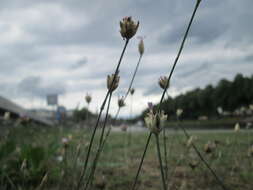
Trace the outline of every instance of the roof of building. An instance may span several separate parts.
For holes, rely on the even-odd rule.
[[[39,123],[47,125],[53,125],[53,122],[47,119],[41,117],[33,113],[28,111],[24,108],[23,108],[17,104],[1,96],[0,97],[0,109],[2,109],[15,114],[18,115],[23,116],[27,116],[31,119]]]

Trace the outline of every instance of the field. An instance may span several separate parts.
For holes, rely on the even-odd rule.
[[[92,130],[85,129],[52,127],[52,128],[36,126],[31,126],[1,127],[0,156],[0,189],[18,189],[22,190],[37,189],[74,189],[78,181],[84,162]],[[253,186],[253,158],[248,151],[253,142],[252,130],[241,130],[237,132],[230,130],[217,132],[217,131],[196,131],[189,131],[195,138],[194,142],[204,157],[228,189],[238,189],[251,190]],[[148,131],[146,131],[132,133],[120,131],[111,133],[100,157],[91,189],[117,189],[126,190],[131,189],[144,148],[148,135]],[[213,176],[198,157],[189,144],[187,146],[187,140],[181,131],[167,130],[167,136],[168,142],[167,146],[168,156],[168,181],[169,189],[191,190],[204,189],[221,189]],[[162,189],[159,165],[156,154],[155,138],[152,138],[141,171],[137,184],[138,189],[143,190]],[[206,153],[204,147],[208,141],[215,145],[209,153]],[[91,160],[94,158],[95,147],[93,149]],[[99,139],[95,139],[96,148]]]

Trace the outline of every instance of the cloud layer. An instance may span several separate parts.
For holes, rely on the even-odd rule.
[[[123,1],[109,0],[105,1],[61,0],[50,1],[46,0],[2,0],[0,10],[0,82],[1,94],[27,107],[40,107],[42,101],[46,102],[45,95],[57,92],[60,96],[60,103],[70,108],[74,108],[79,102],[84,106],[84,97],[87,91],[93,95],[93,101],[90,107],[93,111],[98,110],[106,91],[106,76],[114,70],[124,43],[119,33],[119,20],[129,14],[140,21],[140,27],[137,35],[145,36],[145,53],[134,84],[136,91],[133,102],[134,106],[133,114],[138,114],[146,105],[148,101],[158,102],[161,92],[156,82],[161,75],[167,75],[171,67],[194,6],[195,0],[190,1],[186,0],[169,1],[163,0],[154,1],[148,0],[135,0]],[[203,0],[200,7],[186,43],[184,51],[173,76],[169,93],[173,96],[192,88],[205,86],[210,83],[215,84],[222,78],[232,79],[239,72],[245,75],[251,75],[253,70],[253,39],[252,35],[253,31],[252,18],[253,0],[240,1],[236,0]],[[137,49],[138,39],[134,38],[130,43],[128,47],[120,69],[121,81],[111,109],[112,115],[117,109],[117,96],[123,95],[127,88],[133,71],[138,59],[138,53]],[[122,111],[122,116],[129,116],[129,106]],[[29,101],[32,96],[34,100],[33,106]]]

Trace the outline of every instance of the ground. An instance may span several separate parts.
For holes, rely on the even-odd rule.
[[[91,129],[63,128],[58,126],[52,127],[30,126],[2,127],[0,155],[1,171],[1,189],[62,189],[74,189],[79,178],[85,159],[91,135]],[[208,162],[227,189],[236,189],[251,190],[253,187],[253,156],[250,155],[249,149],[253,143],[253,131],[249,130],[241,130],[237,132],[230,130],[224,130],[220,131],[208,130],[197,131],[189,130],[189,133],[195,137],[194,142],[207,162]],[[117,132],[111,133],[101,154],[95,174],[92,189],[116,189],[127,190],[131,189],[149,133],[148,131],[130,132]],[[217,182],[214,177],[199,158],[183,134],[180,130],[176,131],[168,130],[167,135],[168,167],[168,178],[167,183],[171,189],[203,190],[222,189]],[[152,137],[137,183],[138,190],[147,190],[162,189],[162,184],[156,147],[155,138]],[[98,142],[98,138],[96,137],[89,166],[91,166],[94,155]],[[208,142],[212,145],[212,149],[210,153],[205,153],[205,146]],[[162,154],[163,156],[163,135],[161,132],[160,139]],[[62,142],[63,137],[67,139],[67,143]],[[41,180],[46,176],[46,180]],[[101,133],[100,129],[97,136]]]

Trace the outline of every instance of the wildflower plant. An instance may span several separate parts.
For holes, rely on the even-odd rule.
[[[126,17],[121,21],[120,22],[120,33],[123,38],[125,41],[125,43],[122,51],[117,65],[115,71],[111,76],[107,78],[107,86],[108,90],[105,97],[100,109],[91,137],[88,148],[86,157],[80,177],[78,183],[76,187],[76,190],[80,189],[83,179],[85,175],[91,151],[93,145],[94,139],[98,126],[101,116],[108,99],[109,97],[109,101],[106,112],[106,117],[104,121],[103,128],[106,125],[108,113],[110,105],[110,101],[112,93],[116,88],[115,87],[117,86],[117,82],[119,79],[118,77],[120,65],[121,65],[122,59],[125,53],[125,51],[130,39],[135,35],[138,29],[139,25],[139,21],[135,22],[131,17]],[[100,138],[100,140],[103,136],[103,133],[101,133]],[[100,148],[102,145],[100,142]]]

